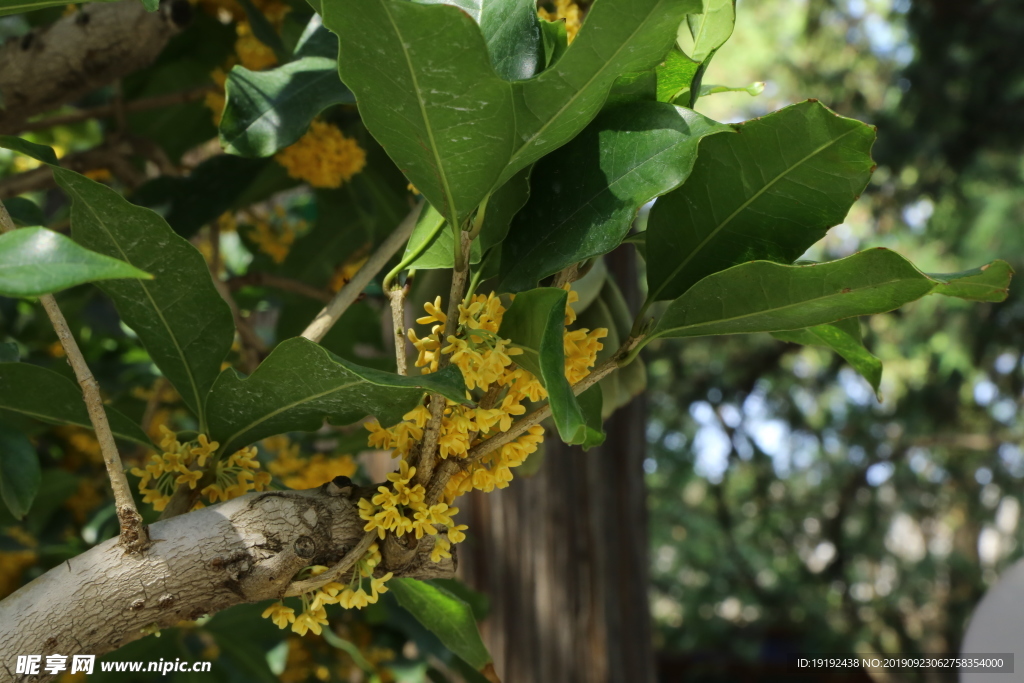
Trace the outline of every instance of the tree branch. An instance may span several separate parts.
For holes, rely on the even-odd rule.
[[[319,342],[362,292],[374,277],[406,242],[415,226],[421,208],[418,204],[377,249],[349,282],[338,292],[327,306],[323,309],[303,332],[301,336],[315,342]]]
[[[231,277],[226,282],[231,291],[236,291],[246,286],[265,286],[297,294],[326,303],[330,303],[334,296],[329,292],[293,279],[268,273],[256,271],[251,271],[244,275]]]
[[[61,311],[52,295],[42,295],[39,299],[51,322],[82,390],[88,413],[98,441],[114,495],[117,514],[120,524],[120,543],[128,553],[142,553],[149,545],[148,532],[136,508],[120,457],[105,411],[97,382],[91,372],[73,336]],[[15,227],[5,207],[0,201],[0,233],[12,232]]]
[[[115,103],[111,103],[58,115],[51,116],[36,120],[27,122],[18,127],[19,132],[24,133],[77,123],[92,119],[112,117],[117,115],[117,108]],[[211,85],[205,85],[193,89],[138,99],[123,103],[122,109],[125,114],[139,112],[192,102],[203,99],[207,93],[215,88]]]
[[[295,574],[309,565],[336,565],[348,549],[357,548],[365,536],[356,501],[329,484],[312,490],[253,493],[169,520],[155,523],[149,528],[154,545],[141,556],[124,557],[114,538],[60,564],[0,602],[0,642],[8,653],[104,654],[142,636],[143,627],[171,628],[184,619],[194,619],[243,603],[253,603],[285,596]],[[375,573],[426,579],[454,576],[454,560],[432,563],[429,543],[423,543],[412,562],[399,569],[380,564]]]
[[[445,346],[448,337],[455,334],[458,328],[459,312],[466,286],[469,273],[470,251],[473,239],[466,231],[459,230],[460,241],[458,248],[457,266],[453,270],[452,282],[450,291],[445,323],[437,353],[439,354],[438,371],[444,369],[450,362],[450,355],[442,353],[441,349]],[[444,414],[447,402],[445,397],[438,394],[431,394],[429,408],[431,417],[425,426],[414,482],[428,487],[433,474],[438,442]]]
[[[404,376],[408,374],[405,331],[405,287],[398,285],[388,291],[392,316],[393,338],[395,345],[395,350],[397,373]]]
[[[192,17],[188,2],[178,0],[162,3],[160,11],[150,13],[138,2],[128,1],[87,5],[83,9],[0,47],[0,89],[6,105],[0,112],[0,133],[17,133],[31,116],[79,99],[88,93],[149,65],[162,50],[169,40]]]

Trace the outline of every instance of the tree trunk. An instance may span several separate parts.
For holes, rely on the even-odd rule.
[[[532,477],[518,476],[507,489],[486,494],[474,493],[464,501],[469,514],[470,536],[461,548],[459,573],[472,587],[489,595],[492,609],[481,629],[503,683],[647,683],[655,680],[647,592],[647,521],[643,464],[645,453],[645,402],[642,394],[606,421],[607,442],[587,452],[562,444],[550,429],[540,470]],[[621,249],[607,258],[609,267],[632,309],[636,311],[636,279],[632,250]]]

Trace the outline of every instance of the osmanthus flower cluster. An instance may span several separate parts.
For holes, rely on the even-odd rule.
[[[317,635],[321,634],[323,626],[328,625],[325,606],[331,604],[338,604],[347,609],[353,608],[360,609],[369,604],[375,604],[381,594],[388,592],[385,584],[392,576],[391,571],[377,578],[372,575],[382,559],[377,544],[373,543],[364,557],[357,562],[350,581],[346,584],[333,581],[325,584],[315,591],[301,595],[302,611],[296,616],[295,610],[279,601],[269,606],[261,616],[269,618],[281,629],[291,626],[291,630],[302,637],[310,630]],[[309,578],[317,576],[328,570],[326,566],[314,565],[301,571],[298,578]]]
[[[155,510],[160,511],[164,509],[179,485],[186,484],[194,490],[204,474],[208,459],[214,455],[219,445],[217,441],[210,442],[205,434],[200,434],[197,440],[184,443],[179,442],[176,434],[165,426],[160,425],[162,453],[152,455],[148,463],[142,468],[136,467],[131,469],[131,473],[140,477],[139,488],[144,497],[142,502],[152,504]],[[261,471],[256,448],[250,447],[237,451],[227,458],[216,460],[213,471],[214,482],[204,487],[200,492],[211,503],[228,500],[252,491],[264,491],[271,481],[270,473]],[[196,507],[202,507],[203,503],[197,502]]]
[[[284,167],[291,177],[308,182],[312,187],[329,188],[337,188],[364,169],[366,162],[366,153],[355,140],[347,137],[335,125],[319,120],[313,120],[307,132],[298,141],[275,154],[275,160]]]
[[[314,488],[330,481],[339,476],[353,477],[358,469],[357,462],[348,454],[329,457],[322,453],[316,453],[307,458],[300,457],[300,445],[292,442],[285,436],[281,435],[264,439],[261,443],[266,449],[276,454],[276,458],[267,464],[267,469],[287,487],[295,490]]]
[[[447,320],[440,297],[423,305],[427,315],[416,320],[419,324],[432,325],[430,333],[421,338],[411,329],[407,334],[419,353],[415,363],[425,374],[438,370],[441,354],[449,354],[462,373],[473,405],[464,405],[448,400],[442,419],[439,435],[439,457],[467,459],[470,450],[490,437],[510,429],[516,417],[526,414],[526,403],[544,400],[548,394],[534,374],[515,365],[513,358],[523,352],[498,335],[505,308],[500,298],[492,294],[471,296],[460,305],[457,331],[442,342],[441,335]],[[544,428],[536,424],[518,438],[469,463],[450,479],[441,501],[431,506],[426,504],[422,485],[409,486],[416,470],[409,463],[415,445],[421,440],[431,413],[422,403],[404,417],[403,421],[387,430],[374,421],[367,423],[369,446],[393,450],[393,456],[401,458],[400,469],[389,476],[390,486],[381,486],[373,499],[360,501],[360,514],[367,522],[365,530],[377,530],[382,539],[388,530],[398,535],[434,536],[433,562],[450,556],[450,545],[464,540],[466,525],[456,525],[452,519],[459,509],[451,506],[457,497],[474,489],[486,492],[507,487],[513,478],[512,469],[522,464],[543,440]],[[599,340],[607,335],[606,328],[566,330],[564,337],[565,374],[572,383],[587,376],[603,346]],[[578,300],[578,294],[570,290],[566,314],[567,326],[576,320],[571,304]]]

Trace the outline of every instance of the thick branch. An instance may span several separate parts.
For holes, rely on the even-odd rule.
[[[164,3],[159,12],[149,13],[138,1],[126,0],[122,2],[87,5],[79,11],[0,47],[0,89],[6,106],[0,112],[0,133],[18,133],[27,118],[81,98],[88,93],[149,65],[161,51],[169,40],[190,18],[188,2],[175,1]]]
[[[329,485],[308,490],[255,493],[150,526],[153,547],[143,556],[123,556],[113,539],[53,568],[0,603],[0,642],[9,653],[103,654],[141,637],[143,626],[172,627],[180,621],[214,613],[234,605],[281,598],[297,572],[308,565],[334,565],[365,537],[355,501]],[[399,570],[380,565],[377,574],[393,571],[398,575],[425,579],[453,576],[455,564],[450,559],[436,565],[429,560],[431,544],[423,543],[413,562]],[[2,667],[13,667],[12,660],[0,661],[0,680],[16,680],[11,669],[5,675]]]
[[[421,207],[418,206],[411,211],[358,271],[350,282],[345,285],[303,332],[301,336],[315,342],[319,342],[362,292],[369,283],[408,239],[416,223]]]
[[[40,300],[60,341],[84,395],[85,404],[99,444],[113,492],[121,532],[120,541],[128,553],[138,553],[148,548],[148,534],[135,505],[114,438],[108,422],[97,382],[91,372],[53,295],[43,295]],[[5,207],[0,202],[0,233],[12,232],[15,227]]]

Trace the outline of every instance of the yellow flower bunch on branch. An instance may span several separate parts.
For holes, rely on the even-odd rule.
[[[354,139],[348,138],[334,125],[318,120],[314,120],[305,134],[295,143],[277,153],[275,158],[287,171],[291,177],[307,181],[312,187],[337,188],[364,169],[366,162],[366,154]]]
[[[134,467],[130,472],[140,478],[139,491],[144,495],[143,502],[152,504],[155,510],[162,512],[179,485],[186,484],[194,490],[206,474],[207,460],[216,452],[219,442],[210,442],[205,434],[200,434],[195,442],[179,443],[176,434],[162,424],[159,429],[162,435],[160,445],[163,452],[152,456],[144,468]],[[253,490],[262,492],[269,484],[272,476],[267,472],[259,472],[260,464],[256,458],[257,452],[254,447],[240,449],[226,459],[220,459],[213,463],[212,474],[213,482],[202,489],[201,494],[207,497],[210,503],[232,499]]]

